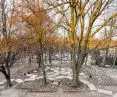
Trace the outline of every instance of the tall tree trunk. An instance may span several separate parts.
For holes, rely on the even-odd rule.
[[[85,65],[87,65],[88,57],[90,56],[87,55],[85,59]],[[89,64],[88,63],[88,65],[89,65]]]
[[[10,68],[8,69],[7,67],[6,70],[4,66],[3,68],[2,66],[3,70],[0,70],[0,71],[4,76],[6,80],[7,86],[7,87],[11,87],[12,86],[11,82],[10,73]]]
[[[49,50],[49,63],[52,64],[52,52],[50,47]]]
[[[47,54],[45,50],[45,63],[47,63]]]
[[[47,85],[46,76],[45,67],[43,57],[43,51],[41,54],[41,62],[43,75],[44,83],[44,85]]]
[[[31,65],[32,61],[31,59],[32,59],[31,55],[29,54],[28,64]]]
[[[6,59],[5,60],[5,68],[6,66],[5,72],[6,70],[5,77],[7,82],[7,86],[10,87],[11,87],[11,81],[10,68],[10,62],[9,64],[10,60],[10,52],[9,52]]]
[[[107,66],[107,61],[106,63],[109,50],[109,47],[108,47],[105,52],[106,53],[103,59],[103,66],[104,68],[106,64]]]
[[[61,63],[62,65],[62,60],[63,62],[62,58],[63,60],[62,55],[62,51],[60,51],[61,56],[60,61],[61,59]]]
[[[78,75],[80,74],[78,74],[77,65],[79,65],[74,63],[73,68],[73,85],[74,87],[78,87],[79,83]]]
[[[73,85],[74,87],[78,87],[79,83],[78,74],[79,76],[78,72],[79,74],[78,69],[78,65],[79,65],[76,61],[76,48],[74,44],[72,47],[72,64],[73,62],[72,66],[73,64],[72,70],[73,68]]]
[[[38,68],[42,67],[41,66],[41,55],[40,50],[37,54],[37,60]]]
[[[72,53],[72,49],[70,52],[70,56],[71,62],[73,60]]]
[[[5,74],[6,81],[7,83],[7,87],[11,87],[12,86],[11,81],[11,79],[9,75]]]
[[[117,47],[115,50],[115,54],[113,64],[112,66],[114,67],[117,59]]]

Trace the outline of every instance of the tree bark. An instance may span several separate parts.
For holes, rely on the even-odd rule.
[[[79,76],[78,72],[77,67],[78,64],[75,64],[73,67],[73,85],[74,87],[78,87],[79,83],[78,74]]]
[[[7,86],[10,87],[12,86],[10,76],[9,77],[6,73],[5,76],[7,82]]]
[[[41,53],[39,51],[37,54],[37,64],[39,65],[38,68],[42,67],[41,66]]]
[[[47,54],[45,50],[45,63],[47,63]]]
[[[31,55],[29,55],[28,63],[30,66],[32,62],[32,58]]]
[[[41,59],[42,71],[43,73],[44,85],[47,85],[46,77],[45,66],[43,62],[43,53],[41,53]]]
[[[10,70],[6,72],[5,69],[3,70],[0,69],[0,71],[4,76],[6,80],[7,86],[7,87],[11,87],[12,86],[10,76]]]
[[[114,67],[117,59],[117,47],[115,50],[115,54],[113,64],[112,66]]]
[[[50,47],[49,50],[49,63],[52,64],[52,52]]]
[[[79,85],[79,79],[78,78],[79,74],[77,73],[79,73],[78,69],[78,65],[79,65],[76,60],[76,48],[74,44],[72,47],[72,61],[73,65],[72,63],[73,67],[72,70],[73,68],[73,87],[78,87]]]

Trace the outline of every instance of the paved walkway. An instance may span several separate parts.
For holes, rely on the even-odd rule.
[[[97,87],[93,84],[85,80],[81,79],[80,80],[85,84],[87,84],[90,90],[90,91],[77,92],[73,92],[67,93],[69,92],[63,92],[62,88],[60,88],[62,87],[58,88],[58,91],[54,93],[47,92],[45,93],[40,92],[36,93],[38,92],[34,93],[35,92],[30,93],[26,91],[14,89],[13,88],[11,89],[5,90],[1,92],[0,93],[0,97],[117,97],[117,92],[114,92],[113,90],[105,88],[106,89],[98,87]],[[11,79],[14,80],[19,83],[21,83],[28,80],[32,80],[32,81],[36,79],[34,78],[38,77],[30,74],[29,78],[24,80],[20,79]],[[54,70],[54,75],[58,77],[56,78],[60,78],[61,77],[56,75],[60,75],[56,72],[58,72],[58,68],[57,68],[55,69]],[[65,72],[66,74],[67,75],[71,75],[69,74],[70,70],[69,69]],[[38,79],[42,78],[43,77],[39,76]],[[62,71],[64,71],[64,69],[60,72],[65,73]],[[117,89],[117,88],[114,88],[117,86],[112,87],[115,89]],[[48,75],[52,75],[51,73]],[[0,83],[1,84],[3,84],[3,82]],[[62,77],[64,77],[63,75]],[[69,76],[68,78],[70,78]]]
[[[52,93],[46,92],[48,93],[36,93],[38,92],[34,93],[36,92],[28,93],[30,92],[20,90],[12,89],[5,90],[0,93],[0,97],[115,97],[117,96],[112,96],[104,94],[102,94],[92,91],[94,92],[73,92],[69,93],[67,92],[63,92],[61,88],[60,89],[59,87],[58,92]]]
[[[87,91],[79,92],[81,91],[77,92],[63,92],[63,89],[60,87],[59,87],[57,92],[52,92],[54,93],[50,92],[43,92],[45,93],[39,92],[30,92],[18,89],[11,88],[11,89],[4,90],[1,92],[0,93],[0,97],[117,97],[117,93],[113,93],[113,92],[109,90],[99,89],[97,88],[92,84],[87,81],[83,80],[80,80],[85,84],[87,84],[90,90],[91,91]]]

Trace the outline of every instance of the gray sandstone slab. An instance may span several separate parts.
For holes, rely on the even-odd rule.
[[[79,80],[85,84],[89,84],[91,83],[83,79],[81,79]]]
[[[18,83],[22,83],[25,82],[21,79],[16,79],[15,81]]]
[[[113,97],[117,97],[117,93],[116,92],[113,96]]]
[[[92,91],[96,91],[98,89],[92,84],[87,84],[90,90]]]
[[[112,91],[102,89],[98,89],[97,91],[98,93],[102,93],[110,95],[113,95]]]

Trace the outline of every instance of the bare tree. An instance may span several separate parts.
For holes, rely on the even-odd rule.
[[[102,31],[103,33],[103,28],[108,25],[108,24],[112,19],[117,17],[117,13],[111,13],[111,14],[104,22],[102,19],[100,23],[99,17],[100,18],[101,18],[104,11],[105,10],[106,10],[113,1],[113,0],[76,0],[44,0],[47,7],[45,7],[47,11],[48,11],[52,10],[52,14],[53,12],[55,13],[51,15],[53,16],[57,16],[58,19],[56,20],[58,21],[57,24],[60,28],[64,28],[68,33],[70,42],[72,55],[73,75],[73,86],[79,86],[79,78],[78,78],[80,70],[84,62],[85,58],[89,51],[89,46],[90,40],[96,36],[96,35],[101,33]],[[99,25],[97,27],[96,24],[98,23],[96,23],[98,20]]]
[[[14,63],[16,59],[15,58],[17,54],[16,49],[17,46],[15,46],[15,42],[13,41],[16,41],[14,37],[13,39],[13,34],[15,33],[16,29],[15,30],[14,25],[12,21],[13,19],[13,8],[9,9],[8,4],[7,6],[7,1],[5,0],[1,0],[0,7],[1,16],[1,20],[0,25],[1,29],[0,33],[1,33],[0,39],[1,37],[0,44],[0,53],[1,57],[0,55],[1,60],[0,61],[1,61],[0,68],[0,72],[3,73],[6,79],[7,85],[9,87],[11,87],[11,80],[10,69]]]
[[[49,16],[43,9],[43,7],[40,1],[41,0],[32,0],[34,1],[28,0],[21,0],[23,1],[19,4],[21,16],[20,17],[25,24],[25,26],[28,30],[31,35],[31,37],[29,37],[33,40],[31,40],[35,47],[34,46],[35,50],[35,54],[37,55],[37,62],[39,65],[39,71],[42,70],[43,74],[44,82],[45,86],[47,84],[46,79],[46,75],[44,61],[44,53],[45,47],[47,43],[48,40],[54,31],[55,28],[53,27],[53,23]],[[30,43],[29,45],[31,45]]]

